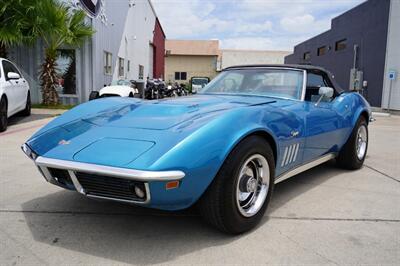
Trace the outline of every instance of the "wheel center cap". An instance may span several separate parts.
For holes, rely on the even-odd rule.
[[[246,185],[248,193],[249,192],[254,192],[256,190],[257,186],[257,180],[254,178],[249,178],[249,180],[248,180]]]

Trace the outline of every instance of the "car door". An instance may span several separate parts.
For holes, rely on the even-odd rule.
[[[14,82],[14,91],[16,95],[16,107],[18,111],[25,109],[27,96],[28,87],[26,81],[23,77],[20,71],[15,65],[10,62],[4,61],[10,64],[10,68],[12,72],[19,74],[20,78],[18,79],[13,80]]]
[[[320,87],[329,87],[333,88],[333,85],[326,73],[319,71],[307,72],[307,81],[305,97],[304,101],[306,126],[306,139],[303,157],[303,162],[311,161],[329,152],[337,152],[338,146],[342,138],[340,135],[341,129],[344,125],[342,116],[338,113],[334,107],[334,103],[336,99],[335,95],[330,99],[324,99],[317,103],[317,102],[320,97],[318,93]]]
[[[279,123],[267,125],[272,128],[273,128],[276,133],[279,140],[279,148],[276,171],[277,175],[292,169],[302,164],[303,162],[303,156],[305,145],[305,141],[306,131],[304,119],[303,103],[299,101],[295,101],[287,100],[286,105],[279,114],[283,118],[278,120]],[[268,115],[271,116],[272,112],[270,111]]]
[[[13,69],[11,68],[12,64],[7,61],[3,60],[2,63],[3,70],[4,76],[4,81],[3,87],[8,100],[8,109],[7,111],[9,116],[13,114],[17,111],[18,107],[17,108],[18,102],[18,95],[17,91],[18,81],[16,80],[9,79],[7,75],[8,75],[9,72],[13,72]]]

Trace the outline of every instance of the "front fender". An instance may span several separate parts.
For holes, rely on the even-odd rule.
[[[150,169],[171,169],[180,170],[185,173],[185,177],[181,183],[180,188],[175,191],[171,191],[171,193],[176,193],[173,198],[180,199],[171,209],[175,209],[188,207],[198,200],[210,184],[218,172],[227,157],[237,144],[247,136],[257,131],[262,131],[271,135],[278,147],[278,143],[274,133],[271,129],[263,125],[265,112],[260,112],[260,108],[254,108],[246,107],[236,109],[225,114],[211,121],[194,132],[176,145],[155,162]],[[166,208],[163,204],[167,200],[161,196],[166,193],[161,193],[163,183],[156,182],[149,185],[155,190],[160,192],[152,198],[152,206]]]

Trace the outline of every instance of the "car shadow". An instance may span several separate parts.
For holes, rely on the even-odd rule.
[[[272,214],[276,210],[283,206],[285,204],[312,189],[318,186],[332,178],[348,171],[341,169],[336,166],[335,159],[328,162],[304,172],[292,177],[277,184],[275,186],[271,202],[268,210],[268,214]]]
[[[42,197],[33,199],[22,204],[25,220],[32,234],[35,241],[98,257],[105,258],[124,263],[151,264],[156,263],[165,263],[181,256],[216,246],[222,246],[238,240],[242,236],[233,236],[221,233],[203,222],[195,208],[177,212],[169,212],[154,210],[111,202],[91,200],[74,192],[62,190]],[[342,172],[334,167],[330,162],[288,180],[277,184],[268,212],[258,227],[252,233],[267,225],[270,213],[280,208],[284,204]]]
[[[8,126],[16,125],[17,124],[21,124],[34,121],[43,119],[48,118],[54,117],[56,115],[50,114],[32,114],[29,116],[22,116],[18,114],[11,116],[8,120]]]

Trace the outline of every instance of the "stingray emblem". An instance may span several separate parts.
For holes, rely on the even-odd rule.
[[[80,0],[80,2],[83,8],[88,12],[90,16],[95,17],[99,14],[101,7],[101,0]]]
[[[70,141],[62,140],[57,143],[60,145],[68,145],[72,142]]]

